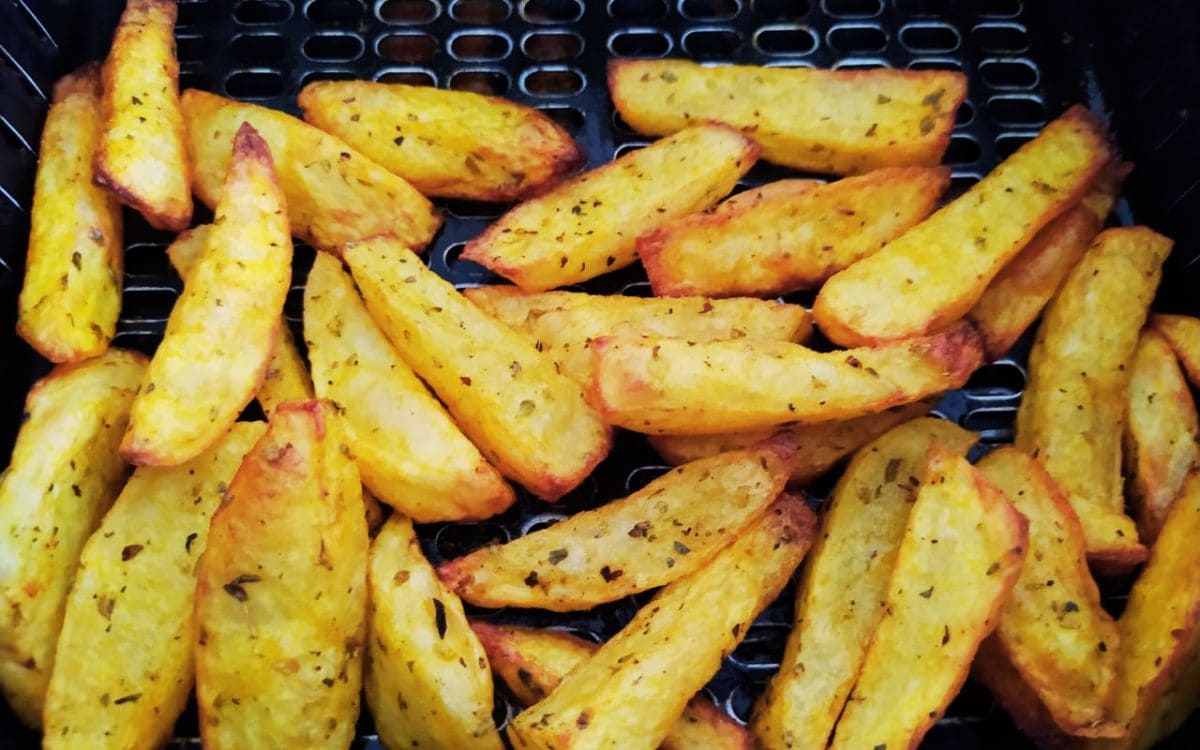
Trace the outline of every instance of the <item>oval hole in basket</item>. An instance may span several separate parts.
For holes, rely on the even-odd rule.
[[[481,201],[474,201],[462,199],[448,199],[446,203],[446,210],[456,217],[466,219],[495,219],[504,213],[507,207],[504,203]],[[457,253],[451,257],[451,251],[447,252],[448,263],[457,258]]]
[[[511,537],[505,528],[499,524],[491,522],[448,524],[437,531],[434,538],[434,548],[442,560],[432,561],[436,564],[442,561],[456,558],[489,544],[500,544],[507,543]]]
[[[281,0],[243,0],[233,9],[234,21],[245,24],[266,24],[281,23],[288,20],[294,12],[291,3]],[[188,6],[183,4],[180,10],[181,16]],[[184,18],[180,18],[178,23],[189,23]],[[211,9],[203,8],[207,12],[211,12]]]
[[[153,279],[175,275],[165,253],[166,245],[156,242],[136,242],[128,245],[124,253],[124,272],[127,278],[148,278]]]
[[[189,62],[202,60],[205,51],[207,47],[207,42],[203,36],[195,35],[179,35],[177,38],[177,44],[176,51],[177,57],[182,64]]]
[[[920,71],[933,70],[942,70],[963,71],[963,64],[957,60],[949,58],[920,58],[912,61],[907,65],[908,69]]]
[[[1011,432],[1016,412],[1014,407],[989,407],[974,408],[961,418],[961,424],[966,429],[983,433],[995,433]]]
[[[305,15],[314,23],[337,26],[357,26],[362,20],[364,7],[362,2],[354,0],[316,0],[305,8]]]
[[[616,159],[627,154],[645,147],[649,144],[645,142],[633,142],[621,144],[615,147],[613,153],[613,159]]]
[[[1029,46],[1028,36],[1023,26],[1011,23],[984,23],[976,26],[972,31],[971,36],[974,43],[987,53],[1017,53],[1026,51]]]
[[[421,32],[409,32],[388,35],[380,39],[377,45],[377,51],[380,57],[390,61],[408,63],[426,62],[432,59],[438,52],[438,43],[435,37],[429,34]]]
[[[274,70],[243,70],[234,72],[226,78],[224,88],[227,95],[237,98],[265,98],[281,94],[284,89],[284,77],[281,72]]]
[[[582,111],[573,107],[563,106],[538,107],[539,111],[557,123],[572,134],[577,134],[582,130],[586,119]]]
[[[883,11],[883,0],[822,0],[822,6],[829,15],[840,18],[871,17]]]
[[[915,15],[930,16],[943,15],[949,11],[951,4],[951,0],[895,0],[896,5],[898,10]]]
[[[1025,385],[1025,372],[1017,365],[1010,362],[996,362],[982,366],[972,374],[963,390],[980,392],[997,395],[1017,396],[1022,392]]]
[[[682,41],[683,50],[688,54],[700,58],[723,58],[731,56],[742,47],[742,36],[736,31],[729,29],[698,29],[685,32]]]
[[[207,71],[201,68],[190,70],[181,70],[179,81],[180,91],[190,88],[203,89],[208,89],[212,87],[211,79]]]
[[[981,157],[981,148],[978,142],[968,135],[953,135],[944,157],[945,162],[951,164],[968,164],[976,162]]]
[[[834,63],[831,68],[835,70],[869,70],[885,68],[889,67],[888,63],[884,60],[878,58],[864,57],[850,57]]]
[[[178,289],[159,283],[143,285],[128,284],[123,291],[122,300],[121,318],[123,322],[149,323],[166,321],[178,296]]]
[[[509,703],[502,691],[496,690],[494,694],[492,714],[493,722],[496,730],[502,734],[504,730],[513,717],[523,709]]]
[[[511,39],[506,35],[495,32],[481,32],[461,33],[452,39],[449,46],[450,54],[459,60],[476,61],[491,61],[503,59],[511,53],[513,45]]]
[[[654,297],[652,289],[648,281],[638,281],[627,284],[621,288],[619,293],[623,296],[646,298]]]
[[[450,5],[450,14],[453,19],[462,23],[475,24],[495,24],[506,20],[511,14],[512,9],[511,4],[502,0],[458,0]]]
[[[339,81],[356,80],[360,77],[353,71],[345,70],[317,70],[304,74],[301,79],[301,88],[313,83],[320,81]]]
[[[617,31],[609,37],[607,45],[609,50],[613,55],[623,57],[660,57],[665,55],[672,49],[672,41],[669,35],[662,31],[650,29]]]
[[[509,80],[504,72],[496,71],[465,70],[454,73],[449,80],[449,88],[455,90],[470,91],[478,94],[501,96],[507,92],[510,84]]]
[[[786,640],[791,628],[787,624],[777,623],[757,623],[750,626],[749,630],[742,642],[728,657],[733,664],[748,670],[773,670],[778,668],[782,657]]]
[[[741,0],[680,0],[679,5],[680,12],[684,17],[695,20],[726,20],[735,17],[741,9]]]
[[[581,73],[572,69],[543,69],[528,72],[522,79],[522,86],[527,93],[540,96],[568,96],[579,93],[584,87],[584,79]]]
[[[959,107],[956,113],[956,125],[964,125],[970,122],[974,119],[975,113],[974,105],[968,101],[964,101]]]
[[[346,62],[356,59],[362,55],[364,48],[364,43],[359,37],[345,34],[317,34],[309,37],[305,42],[302,49],[306,57],[313,60],[320,61]]]
[[[744,725],[749,722],[754,704],[756,695],[760,692],[762,688],[752,686],[742,682],[734,686],[724,701],[722,706],[725,712],[736,721]]]
[[[1044,104],[1039,100],[1033,97],[1012,95],[1014,96],[993,96],[987,103],[987,111],[990,118],[998,124],[1008,126],[1041,126],[1046,122],[1047,116]]]
[[[606,6],[609,16],[615,20],[628,22],[633,21],[650,21],[663,18],[668,13],[668,5],[666,0],[608,0]]]
[[[461,256],[465,248],[465,243],[459,242],[448,246],[445,252],[444,259],[446,267],[452,275],[455,284],[475,285],[487,283],[498,283],[503,280],[488,268],[472,261],[463,260]],[[465,217],[455,211],[455,206],[465,214],[472,213],[471,209],[462,208],[467,205],[482,205],[467,201],[452,201],[447,204],[447,211],[459,218],[495,218],[499,213],[484,217],[476,216]],[[505,206],[500,204],[499,208],[501,212]]]
[[[141,352],[147,355],[152,355],[162,337],[162,332],[158,330],[148,330],[141,326],[129,328],[123,322],[119,326],[123,330],[118,330],[112,339],[112,346]]]
[[[662,465],[648,465],[633,469],[627,476],[624,484],[626,496],[632,494],[641,490],[654,480],[670,471],[673,467]]]
[[[519,535],[523,536],[549,528],[559,522],[566,519],[569,515],[561,513],[540,513],[525,519],[519,528]]]
[[[538,24],[566,23],[577,21],[583,16],[584,6],[581,0],[522,0],[519,10],[521,16],[528,22]]]
[[[961,39],[957,30],[953,27],[946,24],[930,23],[908,24],[900,29],[899,36],[902,45],[915,52],[938,53],[952,52],[960,46]]]
[[[571,31],[538,31],[527,34],[522,40],[522,50],[526,57],[538,61],[554,61],[570,59],[579,56],[584,48],[584,40],[578,33]]]
[[[438,3],[433,0],[386,0],[378,9],[379,19],[386,23],[393,24],[423,24],[431,22],[436,19],[440,11]]]
[[[639,135],[636,130],[626,122],[623,119],[618,112],[614,109],[612,116],[612,126],[615,131],[627,137]]]
[[[982,16],[999,17],[1014,17],[1020,15],[1023,9],[1023,4],[1021,0],[984,0],[980,4],[979,14]]]
[[[995,149],[997,156],[1002,159],[1007,158],[1017,151],[1020,147],[1034,138],[1036,134],[1001,134],[996,138]]]
[[[770,55],[805,55],[814,52],[819,44],[819,40],[815,32],[808,28],[797,25],[775,25],[761,28],[754,36],[754,46],[761,51]]]
[[[1039,82],[1039,73],[1037,68],[1031,61],[1018,59],[1008,60],[985,60],[980,65],[980,74],[986,84],[994,88],[1001,89],[1034,88]]]
[[[775,20],[797,20],[803,18],[809,13],[810,7],[808,0],[753,0],[753,9],[762,16]]]
[[[385,83],[394,83],[424,86],[436,86],[436,76],[431,70],[419,69],[412,69],[388,70],[380,73],[375,80]]]
[[[230,45],[230,50],[234,59],[242,63],[252,65],[259,65],[277,62],[287,54],[289,45],[288,41],[284,36],[277,34],[245,34],[235,37]]]
[[[853,54],[876,53],[886,48],[888,39],[887,34],[880,28],[869,25],[856,25],[837,25],[828,32],[827,39],[830,46],[840,52]]]

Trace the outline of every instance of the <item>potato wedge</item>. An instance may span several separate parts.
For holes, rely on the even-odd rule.
[[[961,456],[977,441],[977,436],[946,420],[921,417],[883,434],[857,453],[833,491],[818,538],[803,569],[796,600],[796,620],[778,671],[757,703],[751,725],[759,747],[765,750],[784,750],[792,748],[824,748],[843,709],[873,634],[884,613],[879,604],[886,596],[889,582],[917,489],[924,476],[929,450],[935,443]]]
[[[370,312],[405,361],[431,387],[462,428],[492,465],[542,499],[554,501],[578,485],[610,451],[612,432],[586,402],[580,386],[556,370],[553,361],[516,332],[484,313],[428,268],[414,254],[389,237],[349,244],[343,252]]]
[[[1068,209],[1044,227],[993,279],[968,315],[983,335],[988,359],[994,360],[1003,356],[1036,319],[1071,270],[1079,261],[1095,236],[1101,229],[1116,199],[1122,182],[1132,168],[1131,164],[1115,161],[1103,170],[1078,204]]]
[[[748,448],[779,433],[793,448],[788,458],[790,481],[799,484],[806,484],[820,477],[864,445],[897,426],[928,414],[939,397],[932,397],[924,400],[847,420],[756,431],[710,435],[648,435],[649,442],[664,460],[675,465],[733,450]]]
[[[347,747],[353,738],[359,707],[366,625],[368,541],[358,475],[328,402],[313,401],[285,403],[273,413],[267,432],[247,454],[211,524],[207,548],[199,560],[195,610],[196,693],[204,748]]]
[[[367,701],[381,742],[390,750],[421,748],[472,748],[501,750],[503,745],[492,719],[493,687],[487,656],[465,615],[461,601],[443,585],[424,556],[410,520],[394,513],[371,546],[368,577],[370,593],[369,630],[364,681]]]
[[[238,422],[212,447],[187,464],[169,468],[139,467],[82,551],[77,577],[69,595],[46,700],[44,742],[46,750],[153,749],[169,739],[176,719],[182,713],[193,685],[193,609],[196,580],[195,565],[207,543],[210,520],[244,456],[265,431],[265,422]]]
[[[1193,385],[1200,388],[1200,319],[1182,315],[1154,314],[1150,316],[1150,322],[1154,329],[1164,337],[1171,346]]]
[[[711,207],[728,193],[757,160],[758,148],[752,141],[729,128],[714,123],[689,128],[569,180],[543,194],[512,209],[467,244],[461,258],[481,264],[528,291],[542,291],[582,281],[629,265],[637,260],[636,244],[638,236],[672,219]]]
[[[655,294],[667,296],[698,295],[721,297],[736,295],[771,296],[817,287],[836,272],[872,254],[928,216],[949,183],[950,173],[946,167],[890,167],[823,185],[804,180],[784,180],[742,193],[717,206],[713,211],[685,216],[638,238],[638,251]]]
[[[702,298],[659,299],[615,295],[605,296],[568,292],[526,293],[516,287],[504,285],[467,288],[464,295],[491,315],[524,334],[542,351],[549,353],[564,373],[586,386],[591,376],[591,343],[599,337],[622,333],[683,338],[696,341],[748,338],[803,342],[811,335],[811,318],[802,306],[748,298],[713,300]]]
[[[1065,750],[1070,746],[1071,738],[1063,732],[1033,689],[1028,685],[992,636],[981,643],[971,668],[971,678],[987,687],[993,698],[1009,716],[1018,729],[1043,750]]]
[[[527,706],[539,701],[552,692],[569,672],[589,659],[599,648],[599,644],[577,637],[565,631],[493,624],[473,619],[471,625],[487,653],[492,668],[518,700]],[[658,750],[753,750],[754,746],[749,733],[708,699],[698,695],[690,701],[661,744]]]
[[[818,353],[793,343],[763,341],[690,342],[684,339],[605,337],[593,342],[594,368],[590,397],[610,424],[649,434],[707,434],[760,429],[783,424],[841,421],[912,402],[962,385],[982,360],[979,336],[970,325],[961,325],[930,336],[868,348]]]
[[[278,405],[284,402],[311,399],[314,395],[312,380],[303,357],[298,350],[289,325],[285,319],[281,321],[263,381],[256,395],[265,415],[269,416]],[[212,229],[212,225],[202,225],[180,233],[166,251],[171,264],[181,278],[185,279],[198,261],[206,246]]]
[[[207,245],[175,305],[131,411],[130,424],[121,446],[122,457],[132,464],[174,466],[194,458],[224,434],[262,385],[279,332],[281,315],[291,276],[292,244],[286,221],[284,198],[275,174],[271,152],[252,126],[243,123],[234,142],[235,155]]]
[[[816,536],[816,520],[800,497],[785,495],[705,567],[663,588],[626,626],[587,661],[570,672],[553,692],[515,717],[508,725],[507,736],[515,748],[619,748],[653,750],[667,737],[693,695],[718,671],[722,657],[736,647],[759,612],[776,597]]]
[[[288,216],[293,234],[321,250],[336,251],[344,242],[389,232],[414,249],[424,248],[440,226],[441,218],[430,202],[405,180],[393,174],[338,139],[287,114],[248,103],[238,102],[202,91],[190,90],[183,93],[182,102],[191,153],[195,163],[195,192],[210,208],[219,202],[228,165],[230,140],[242,122],[250,122],[262,135],[274,153],[281,185],[286,196]]]
[[[1114,736],[1120,729],[1106,719],[1112,702],[1120,643],[1116,625],[1101,605],[1099,592],[1086,563],[1086,543],[1081,525],[1065,494],[1035,459],[1015,448],[1006,446],[991,452],[976,466],[982,475],[996,485],[1029,523],[1029,552],[1008,601],[1003,606],[996,631],[992,636],[1002,657],[1010,661],[1065,733],[1085,737]]]
[[[1200,536],[1200,474],[1193,470],[1188,477],[1176,502],[1172,505],[1145,567],[1135,582],[1118,623],[1121,644],[1116,693],[1112,717],[1127,733],[1123,738],[1089,741],[1088,748],[1111,750],[1150,747],[1180,726],[1195,703],[1197,684],[1182,681],[1196,676],[1196,661],[1200,653],[1200,550],[1195,542]]]
[[[34,191],[25,275],[18,303],[17,333],[45,358],[57,363],[77,361],[104,353],[114,334],[121,306],[123,255],[121,210],[115,196],[92,183],[91,172],[99,136],[100,69],[92,63],[58,80],[43,128]]]
[[[1146,545],[1153,544],[1170,506],[1178,494],[1189,471],[1200,459],[1200,447],[1196,444],[1200,431],[1196,410],[1187,381],[1170,346],[1162,336],[1151,328],[1142,332],[1132,360],[1127,396],[1127,422],[1124,437],[1124,459],[1127,494],[1132,502],[1140,536]]]
[[[1084,528],[1090,562],[1108,571],[1125,571],[1145,559],[1146,549],[1139,543],[1135,523],[1125,515],[1121,462],[1121,439],[1125,423],[1128,380],[1138,336],[1161,276],[1161,264],[1171,250],[1172,242],[1144,227],[1110,229],[1099,234],[1079,264],[1072,270],[1048,308],[1029,357],[1028,380],[1016,417],[1016,446],[1036,457],[1067,495]]]
[[[360,81],[320,81],[304,86],[297,99],[306,121],[338,137],[429,196],[488,201],[513,201],[527,198],[556,183],[586,162],[586,154],[562,127],[538,110],[500,97],[421,86]]]
[[[443,563],[438,570],[440,577],[467,602],[488,607],[517,606],[562,611],[582,610],[672,582],[705,566],[768,508],[786,484],[786,446],[768,443],[760,448],[726,453],[678,467],[628,497],[605,504],[503,544],[484,547],[468,555]]]
[[[110,52],[103,68],[102,131],[93,174],[97,184],[110,188],[122,202],[137,210],[154,227],[178,232],[188,227],[192,216],[192,163],[186,148],[179,89],[179,67],[175,45],[176,2],[172,0],[126,0],[125,8],[115,32]]]
[[[868,647],[860,671],[830,747],[836,750],[879,747],[914,748],[939,718],[964,681],[979,644],[996,625],[1000,609],[1018,577],[1027,544],[1027,523],[1000,491],[988,482],[962,457],[936,444],[930,449],[928,462],[901,542],[883,606],[884,613]]]
[[[117,495],[128,474],[117,452],[130,407],[146,366],[145,358],[137,353],[114,348],[94,359],[57,367],[31,389],[26,399],[23,420],[8,468],[0,477],[0,691],[19,718],[29,726],[40,727],[45,695],[68,594],[83,546]]]
[[[888,69],[843,71],[737,65],[708,67],[687,60],[611,60],[608,65],[608,85],[615,106],[625,122],[640,132],[664,136],[698,121],[717,120],[739,129],[760,143],[765,159],[799,170],[852,175],[887,166],[937,166],[948,145],[957,110],[967,93],[967,80],[961,73],[946,71],[900,71]]]
[[[911,337],[942,328],[970,312],[997,273],[1050,221],[1077,201],[1114,154],[1100,119],[1078,105],[1053,122],[968,191],[871,256],[838,273],[823,286],[812,309],[816,322],[826,336],[842,346],[855,346]]]
[[[304,305],[305,336],[318,394],[336,404],[365,485],[379,498],[419,523],[486,518],[507,509],[516,498],[512,489],[462,433],[446,411],[400,357],[388,339],[371,318],[350,277],[336,258],[321,252],[316,259],[306,282]]]

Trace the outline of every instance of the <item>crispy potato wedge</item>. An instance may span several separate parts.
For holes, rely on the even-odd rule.
[[[812,328],[809,314],[802,306],[748,298],[713,300],[702,298],[659,299],[616,295],[606,296],[569,292],[529,293],[508,285],[475,287],[464,290],[464,295],[491,315],[524,334],[541,350],[550,354],[562,372],[587,386],[591,374],[591,344],[598,337],[622,333],[685,338],[689,340],[762,339],[803,342],[810,336]]]
[[[1150,747],[1180,725],[1195,704],[1197,684],[1182,681],[1195,677],[1200,648],[1200,550],[1195,542],[1200,536],[1200,474],[1193,470],[1188,477],[1176,502],[1172,505],[1147,562],[1133,586],[1118,624],[1121,642],[1116,694],[1112,717],[1127,732],[1123,738],[1089,741],[1088,748],[1111,750]]]
[[[921,417],[885,433],[857,453],[833,491],[819,536],[804,568],[797,593],[795,625],[789,637],[780,668],[757,703],[751,725],[759,747],[768,750],[796,748],[824,748],[843,709],[873,634],[884,613],[879,604],[884,599],[917,489],[924,476],[929,450],[935,443],[960,456],[976,442],[978,436],[942,419]]]
[[[637,248],[656,296],[701,295],[720,297],[736,295],[770,296],[817,287],[836,272],[873,253],[927,217],[949,183],[950,173],[946,167],[897,167],[877,170],[824,185],[804,180],[784,180],[738,194],[711,211],[682,217],[639,238]]]
[[[1127,494],[1132,502],[1140,536],[1147,545],[1153,543],[1172,503],[1178,494],[1189,471],[1200,459],[1200,447],[1196,444],[1200,431],[1196,410],[1187,381],[1170,346],[1162,335],[1151,328],[1141,333],[1130,369],[1127,397],[1127,422],[1124,437],[1124,459]]]
[[[759,149],[753,142],[729,128],[711,123],[688,128],[569,180],[543,194],[512,209],[467,244],[461,258],[479,263],[529,291],[542,291],[582,281],[629,265],[637,260],[636,238],[672,219],[711,207],[731,191],[738,180],[755,164]]]
[[[628,497],[574,515],[547,528],[523,536],[505,544],[488,546],[439,566],[442,579],[466,601],[486,607],[519,606],[561,611],[584,609],[669,583],[702,568],[766,510],[787,483],[786,446],[768,443],[756,449],[730,452],[677,467]]]
[[[586,402],[580,385],[558,372],[551,357],[539,352],[520,334],[482,312],[393,238],[377,238],[348,245],[343,252],[370,312],[407,364],[431,387],[462,428],[492,465],[542,499],[554,501],[578,485],[610,451],[612,432]]]
[[[816,536],[816,520],[800,497],[785,495],[706,566],[663,588],[627,625],[588,660],[570,672],[553,692],[512,719],[506,734],[517,750],[552,748],[621,748],[629,750],[656,748],[667,737],[693,695],[717,672],[723,656],[736,648],[759,612],[776,597]]]
[[[845,71],[747,66],[706,67],[690,61],[672,60],[611,60],[608,65],[608,84],[614,104],[624,121],[640,132],[656,135],[670,134],[698,121],[715,120],[739,129],[761,145],[764,158],[799,170],[851,175],[887,166],[937,166],[949,143],[957,109],[967,94],[967,79],[960,73],[948,71],[900,71],[888,69]]]
[[[265,374],[256,396],[264,412],[268,417],[278,405],[285,402],[311,399],[314,395],[312,380],[303,357],[298,350],[289,325],[282,319]],[[181,233],[166,250],[171,265],[184,280],[199,260],[209,240],[212,225],[202,225]]]
[[[210,208],[219,202],[228,165],[230,140],[242,122],[250,122],[268,143],[275,159],[286,201],[292,234],[321,250],[336,251],[344,242],[389,232],[413,249],[423,248],[441,226],[441,218],[430,202],[408,183],[340,140],[287,114],[248,103],[238,102],[202,91],[190,90],[183,93],[182,102],[191,153],[195,163],[195,192]]]
[[[157,348],[131,412],[129,427],[121,446],[122,457],[132,464],[172,466],[193,459],[222,436],[261,387],[281,325],[280,320],[291,277],[292,244],[284,214],[285,206],[268,147],[251,126],[245,123],[234,140],[235,156],[207,243],[168,319],[165,336]]]
[[[1080,202],[1043,227],[993,279],[968,315],[983,335],[988,358],[993,361],[1004,355],[1036,319],[1071,270],[1078,262],[1103,224],[1132,165],[1124,162],[1113,162],[1101,172]]]
[[[314,401],[286,403],[274,411],[267,431],[246,456],[212,521],[207,547],[199,562],[195,609],[196,692],[204,748],[311,747],[347,747],[354,736],[362,679],[362,657],[366,627],[368,542],[359,476],[328,402]]]
[[[915,748],[941,715],[965,679],[977,647],[997,624],[999,611],[1018,577],[1027,544],[1027,523],[1000,491],[983,478],[963,457],[934,444],[905,530],[883,605],[884,612],[862,662],[862,666],[830,747],[837,750],[878,747]]]
[[[1036,693],[1026,682],[998,643],[993,635],[981,642],[971,669],[972,678],[986,686],[994,699],[1010,717],[1019,730],[1033,741],[1040,750],[1063,750],[1070,746],[1071,738],[1062,731]]]
[[[599,649],[599,645],[564,631],[494,624],[473,620],[471,625],[487,653],[492,668],[518,700],[528,706],[541,700],[551,693],[571,670],[587,661]],[[754,746],[748,732],[707,699],[698,695],[690,701],[659,747],[660,750],[753,750]]]
[[[143,355],[115,348],[94,359],[58,367],[32,387],[26,399],[22,423],[8,468],[0,477],[0,691],[21,720],[31,727],[41,726],[43,704],[63,615],[81,550],[118,493],[127,475],[117,449],[128,418],[128,411],[146,366]]]
[[[818,353],[792,343],[764,341],[691,342],[684,339],[605,337],[593,342],[594,370],[589,397],[611,424],[650,434],[707,434],[759,429],[783,424],[841,421],[912,402],[962,385],[982,360],[979,336],[970,325],[961,325],[930,336],[873,347]]]
[[[1184,369],[1190,382],[1195,386],[1200,387],[1200,319],[1182,315],[1154,314],[1150,316],[1150,322],[1154,329],[1164,337],[1171,346]]]
[[[562,127],[540,111],[499,97],[420,86],[359,81],[322,81],[306,85],[297,98],[306,121],[346,142],[371,159],[412,184],[425,195],[485,201],[513,201],[529,197],[554,184],[586,162],[586,154]]]
[[[1101,605],[1099,591],[1087,566],[1085,537],[1077,516],[1064,493],[1035,459],[1015,448],[1006,446],[989,453],[976,468],[1003,493],[1029,523],[1029,551],[1008,601],[1003,606],[996,631],[992,636],[1002,657],[1008,659],[1064,732],[1077,736],[1114,736],[1120,729],[1107,720],[1115,684],[1119,639],[1116,625]]]
[[[465,615],[461,601],[443,585],[424,556],[410,520],[394,513],[371,545],[368,577],[370,593],[369,630],[364,681],[366,697],[380,739],[389,750],[416,748],[473,748],[501,750],[503,744],[492,720],[493,686],[487,656]]]
[[[100,69],[92,63],[57,81],[42,133],[35,184],[25,275],[18,303],[17,333],[44,357],[56,363],[78,361],[104,353],[113,337],[121,306],[123,255],[121,210],[115,196],[92,183],[92,165],[100,135],[99,113]]]
[[[648,435],[649,442],[665,461],[676,465],[728,451],[748,448],[779,434],[792,448],[788,458],[790,481],[799,484],[806,484],[820,477],[864,445],[898,425],[928,414],[939,397],[932,397],[924,400],[847,420],[756,431],[710,435]]]
[[[351,279],[337,258],[323,253],[316,258],[305,287],[304,314],[305,336],[318,394],[336,404],[364,483],[377,497],[419,523],[485,518],[507,509],[515,499],[515,493],[459,429],[445,409],[405,363],[370,316]]]
[[[178,232],[188,227],[192,217],[192,163],[186,147],[179,89],[179,67],[175,46],[176,1],[172,0],[128,0],[114,35],[110,53],[103,67],[102,130],[93,173],[97,183],[111,189],[122,202],[134,208],[154,227]]]
[[[871,256],[834,275],[820,290],[812,312],[819,327],[828,338],[846,347],[906,338],[937,330],[964,316],[973,308],[997,273],[1050,221],[1078,200],[1114,154],[1100,119],[1078,105],[1050,124],[967,192]]]
[[[141,467],[135,472],[102,522],[83,549],[76,579],[69,595],[46,700],[44,748],[57,750],[110,748],[147,749],[160,747],[170,736],[174,723],[184,708],[193,685],[193,608],[196,583],[195,564],[206,547],[210,520],[244,456],[265,431],[265,422],[238,422],[217,443],[195,459],[175,468]]]
[[[1072,270],[1047,310],[1029,357],[1028,379],[1016,418],[1016,445],[1037,458],[1067,495],[1084,528],[1090,562],[1108,571],[1125,571],[1145,559],[1146,549],[1139,543],[1135,523],[1125,515],[1121,462],[1121,440],[1125,424],[1128,380],[1138,336],[1161,276],[1161,264],[1171,250],[1172,242],[1144,227],[1110,229],[1099,234],[1079,264]]]

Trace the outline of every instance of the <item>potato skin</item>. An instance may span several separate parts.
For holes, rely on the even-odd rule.
[[[83,546],[120,490],[128,474],[117,449],[137,387],[146,367],[146,358],[139,353],[113,348],[97,358],[58,366],[32,387],[26,399],[24,417],[8,468],[0,477],[0,691],[23,723],[35,728],[41,725],[44,699],[69,590]]]
[[[306,85],[297,98],[306,121],[338,137],[395,174],[406,179],[425,195],[483,201],[514,201],[532,197],[563,179],[585,163],[587,155],[562,127],[538,110],[498,97],[419,86],[361,81],[321,81]]]
[[[112,194],[92,184],[92,165],[100,137],[99,104],[101,93],[99,68],[93,62],[57,81],[41,137],[24,280],[18,303],[17,333],[45,358],[57,363],[78,361],[104,353],[113,337],[120,311],[123,260],[122,219],[119,203]]]
[[[1157,332],[1162,335],[1172,348],[1184,369],[1190,382],[1195,386],[1200,384],[1200,319],[1183,315],[1153,314],[1150,318],[1150,323]]]

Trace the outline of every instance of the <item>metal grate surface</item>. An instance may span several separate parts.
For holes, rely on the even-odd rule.
[[[1080,62],[1086,51],[1055,15],[1017,0],[609,0],[374,0],[179,0],[178,48],[183,84],[295,112],[295,95],[313,80],[355,78],[428,85],[502,95],[540,109],[561,123],[586,147],[590,168],[646,143],[614,114],[603,79],[606,58],[680,56],[706,61],[845,68],[954,68],[966,73],[971,86],[945,159],[953,168],[952,194],[965,189],[1030,137],[1069,102],[1082,99],[1103,110],[1100,90]],[[7,453],[16,429],[20,396],[47,367],[11,335],[38,134],[52,80],[84,59],[103,56],[122,3],[114,1],[0,0],[0,349],[5,355],[0,387],[9,396],[0,407],[0,449]],[[577,490],[553,507],[523,495],[511,511],[484,523],[430,525],[421,529],[426,551],[435,564],[493,541],[505,541],[638,488],[664,470],[642,437],[622,433],[611,457]],[[152,351],[181,286],[162,253],[170,238],[126,211],[127,248],[124,307],[115,345]],[[730,715],[743,722],[764,683],[776,669],[791,619],[791,589],[755,623],[706,690]],[[1024,380],[1028,336],[1010,357],[980,369],[965,388],[947,396],[936,411],[983,435],[985,446],[1007,441]],[[983,689],[969,683],[922,747],[1011,748],[1028,746]],[[448,219],[425,256],[432,269],[461,286],[500,281],[488,270],[459,258],[463,245],[507,207],[462,201],[439,201]],[[491,620],[567,628],[598,641],[614,633],[649,596],[642,595],[583,614],[561,615],[535,611],[471,611]],[[650,291],[640,268],[629,268],[585,284],[585,291],[645,295]],[[298,334],[303,286],[314,251],[300,245],[285,313]],[[0,716],[0,747],[35,747],[35,737],[17,728],[12,716]],[[797,174],[762,162],[748,174],[739,189]],[[198,747],[196,717],[189,708],[170,747]],[[495,716],[502,725],[518,710],[500,687]],[[1109,585],[1109,603],[1119,610],[1128,582]],[[359,747],[379,747],[364,716]],[[812,302],[809,294],[788,301]]]

